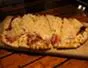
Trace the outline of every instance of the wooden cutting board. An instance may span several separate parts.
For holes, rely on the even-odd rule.
[[[76,58],[79,58],[88,59],[88,41],[86,41],[83,45],[78,48],[74,49],[59,49],[61,50],[57,49],[59,50],[53,49],[51,50],[46,52],[46,53],[50,53],[56,55],[60,56],[58,55],[64,56]]]
[[[46,51],[39,51],[41,52],[37,51],[34,51],[21,49],[17,48],[19,49],[8,47],[5,46],[7,45],[2,45],[1,43],[0,48],[6,49],[12,51],[21,52],[25,53],[23,52],[27,53],[31,53],[41,55],[48,55],[57,56],[66,57],[75,58],[84,59],[88,59],[88,41],[86,41],[83,45],[78,48],[74,49],[53,49]],[[4,47],[3,48],[3,46],[4,46]]]

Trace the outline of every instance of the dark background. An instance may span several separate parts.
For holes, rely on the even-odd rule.
[[[20,13],[20,9],[22,13],[22,11],[27,12],[27,11],[30,12],[35,12],[45,10],[52,8],[58,7],[59,6],[63,6],[67,4],[70,4],[75,2],[75,0],[70,1],[72,0],[0,0],[0,9],[1,11],[6,13],[11,12],[11,13],[17,11],[15,12],[19,11]]]
[[[81,4],[87,7],[88,7],[88,1],[86,0],[0,0],[0,18],[2,18],[7,15],[11,15],[22,14],[30,12],[31,13],[38,12],[46,10],[53,8],[54,8],[67,5],[70,4],[74,5],[72,6],[76,6],[80,4]]]

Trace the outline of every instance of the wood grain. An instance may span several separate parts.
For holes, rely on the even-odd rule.
[[[62,62],[66,60],[65,58],[55,57],[47,56],[31,64],[24,67],[25,68],[52,68],[56,65],[61,63]]]
[[[8,52],[7,50],[0,49],[0,58],[3,58],[8,55],[12,54],[12,52]]]
[[[72,59],[70,60],[59,67],[56,68],[88,68],[88,61],[84,60],[80,60]]]
[[[0,65],[4,68],[20,68],[18,67],[22,65],[33,61],[42,56],[35,56],[24,54],[12,54],[12,55],[5,58],[1,59],[1,64],[3,65]]]

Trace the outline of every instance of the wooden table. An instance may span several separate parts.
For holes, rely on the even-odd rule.
[[[88,61],[87,60],[79,59],[75,59],[63,57],[56,56],[42,55],[38,55],[28,53],[30,54],[23,53],[21,52],[22,53],[7,51],[9,50],[0,49],[0,68],[88,68]]]

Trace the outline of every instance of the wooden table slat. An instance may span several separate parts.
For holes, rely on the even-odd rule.
[[[56,68],[88,68],[88,61],[84,60],[80,60],[72,59],[68,61],[59,67],[59,66]]]
[[[13,54],[9,56],[0,60],[2,62],[0,62],[2,67],[5,68],[17,68],[22,65],[33,61],[42,56],[35,56],[24,54]]]
[[[66,60],[67,59],[63,58],[56,57],[47,56],[35,62],[24,67],[25,68],[52,68],[56,65]]]
[[[3,58],[11,54],[13,53],[6,50],[0,49],[0,58]]]

